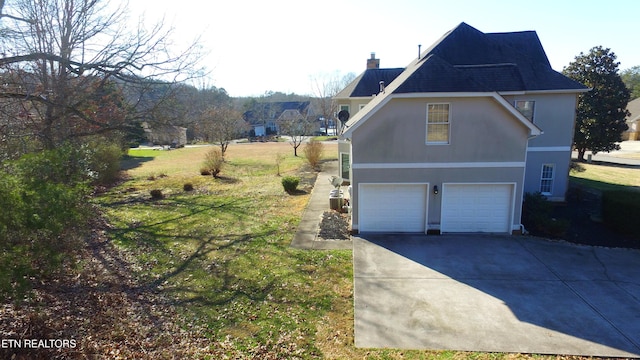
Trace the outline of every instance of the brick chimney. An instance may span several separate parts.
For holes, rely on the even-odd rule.
[[[369,59],[367,59],[367,69],[378,69],[380,66],[380,59],[376,59],[375,56],[375,52],[372,52],[371,54],[371,58]]]

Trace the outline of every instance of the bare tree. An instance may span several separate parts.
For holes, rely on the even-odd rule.
[[[313,132],[315,128],[314,122],[308,115],[308,107],[302,112],[291,110],[284,111],[278,120],[278,124],[281,134],[289,137],[289,141],[294,150],[294,156],[298,157],[297,150],[300,146]]]
[[[212,142],[219,146],[221,151],[223,159],[229,144],[234,140],[239,138],[242,134],[248,130],[248,126],[242,118],[242,114],[238,111],[234,109],[228,104],[224,104],[219,106],[211,107],[203,112],[200,124],[208,141]]]
[[[2,114],[6,127],[17,126],[22,129],[19,135],[32,138],[47,149],[69,140],[124,129],[129,121],[149,118],[158,104],[169,105],[159,99],[169,99],[174,93],[173,84],[196,76],[197,43],[175,52],[170,48],[172,29],[166,29],[161,22],[150,29],[145,29],[141,21],[136,30],[130,31],[126,24],[126,9],[121,7],[114,10],[107,0],[16,0],[10,4],[0,3],[1,24],[4,28],[0,48],[4,56],[0,61],[4,81],[0,89],[0,101],[14,104],[3,109],[16,108],[18,112]],[[158,84],[165,84],[164,91],[158,95]],[[167,111],[156,111],[157,115]]]
[[[341,77],[338,72],[328,75],[320,75],[312,77],[312,86],[315,97],[314,101],[317,111],[322,119],[325,131],[328,133],[329,126],[331,121],[334,121],[337,113],[337,102],[332,98],[355,78],[355,74],[349,73]]]

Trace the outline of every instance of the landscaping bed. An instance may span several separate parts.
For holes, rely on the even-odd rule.
[[[640,249],[640,239],[619,233],[611,229],[602,221],[601,206],[601,194],[597,191],[574,185],[573,184],[565,203],[554,204],[552,213],[552,217],[556,219],[565,219],[569,221],[569,227],[565,233],[557,238],[571,242],[587,245],[610,247],[619,247]],[[532,235],[541,235],[533,232]]]

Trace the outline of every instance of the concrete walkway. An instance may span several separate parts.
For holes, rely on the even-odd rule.
[[[308,203],[291,245],[291,247],[301,249],[333,250],[344,249],[352,250],[353,246],[352,240],[325,240],[318,238],[319,227],[324,211],[329,210],[329,195],[333,187],[329,181],[330,177],[338,174],[338,162],[336,161],[322,163],[322,170],[318,175]]]
[[[470,235],[362,235],[354,238],[354,277],[355,343],[356,347],[477,351],[617,357],[640,357],[640,250],[585,246],[518,236]]]

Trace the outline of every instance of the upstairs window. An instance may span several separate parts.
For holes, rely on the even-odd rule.
[[[519,112],[533,123],[534,121],[534,117],[535,101],[527,100],[516,100],[515,102],[515,106],[516,108]]]
[[[427,110],[426,143],[429,144],[449,144],[450,130],[450,104],[444,103],[439,103],[435,104],[427,104]]]

